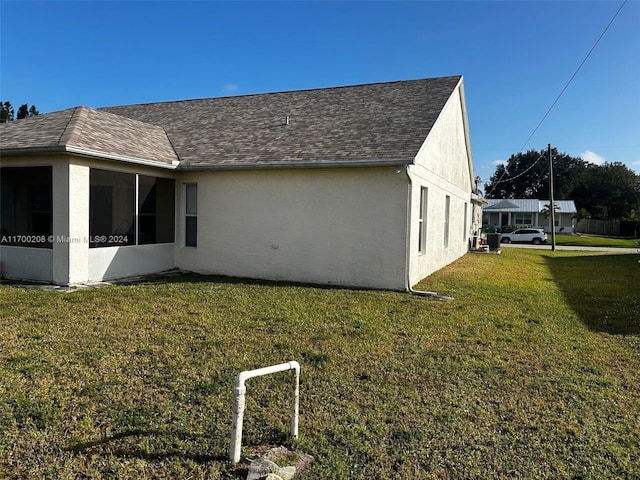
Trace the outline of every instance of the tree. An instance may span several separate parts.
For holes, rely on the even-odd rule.
[[[576,204],[587,209],[595,219],[630,219],[635,211],[640,207],[640,177],[623,164],[619,162],[605,164],[588,169],[582,177],[582,185],[573,193]]]
[[[17,120],[21,119],[35,116],[40,114],[34,104],[30,108],[28,104],[24,104],[19,107],[17,115],[15,115],[14,109],[9,101],[3,102],[0,101],[0,123],[4,123],[9,121],[13,121],[15,117]]]
[[[512,155],[504,165],[500,165],[485,187],[486,197],[491,198],[536,198],[545,199],[550,197],[549,190],[549,172],[548,153],[547,148],[539,151],[533,150]],[[577,173],[586,167],[587,163],[581,159],[572,157],[564,153],[559,153],[556,148],[552,148],[552,154],[554,161],[554,195],[558,198],[568,198],[570,193],[577,184]]]
[[[35,116],[39,114],[39,112],[33,104],[30,108],[28,104],[24,104],[19,107],[18,112],[16,117],[17,119],[21,119]]]
[[[10,102],[0,102],[0,123],[3,123],[14,120],[14,110]]]
[[[591,218],[591,214],[584,208],[580,208],[572,218],[574,218],[578,220],[585,219],[589,219]]]
[[[640,208],[640,176],[619,162],[597,165],[586,162],[579,158],[572,157],[553,148],[552,153],[554,165],[554,198],[574,200],[578,209],[583,210],[596,219],[630,219]],[[533,150],[512,155],[504,165],[500,165],[485,187],[486,198],[530,198],[549,199],[549,170],[547,149],[539,151]]]
[[[547,203],[541,211],[545,218],[549,218],[551,215],[551,203]],[[553,211],[554,213],[559,211],[559,206],[558,208],[557,202],[553,201]]]

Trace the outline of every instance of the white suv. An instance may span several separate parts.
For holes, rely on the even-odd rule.
[[[500,243],[532,243],[536,245],[547,242],[547,235],[543,229],[525,228],[521,228],[509,233],[500,234]]]

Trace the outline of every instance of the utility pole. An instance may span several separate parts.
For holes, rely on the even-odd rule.
[[[550,203],[549,207],[551,214],[551,235],[552,251],[555,251],[556,247],[555,230],[555,213],[554,190],[554,185],[553,180],[554,176],[553,171],[553,160],[551,148],[551,144],[548,144],[549,171],[550,197]]]

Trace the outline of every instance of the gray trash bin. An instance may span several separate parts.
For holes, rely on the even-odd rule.
[[[490,250],[496,250],[500,248],[500,235],[497,233],[488,233],[487,236],[487,243],[489,247]]]

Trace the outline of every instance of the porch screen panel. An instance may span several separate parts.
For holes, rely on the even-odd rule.
[[[175,229],[175,183],[174,179],[159,178],[140,175],[139,180],[138,204],[139,226],[138,244],[174,243]]]
[[[134,174],[130,174],[96,169],[90,169],[90,213],[89,220],[90,248],[100,247],[136,245],[135,219],[135,195],[136,183]]]
[[[48,166],[41,167],[6,167],[0,168],[0,245],[22,246],[37,248],[52,248],[52,207],[53,203],[52,190],[52,167]]]

